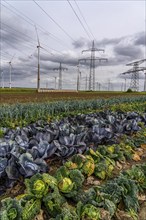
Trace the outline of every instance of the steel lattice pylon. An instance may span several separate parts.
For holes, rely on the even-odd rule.
[[[139,72],[137,70],[138,66],[136,64],[133,68],[135,72],[132,73],[130,87],[132,90],[133,91],[139,91]]]
[[[62,71],[67,70],[69,69],[62,67],[62,63],[60,61],[59,66],[58,68],[54,68],[53,70],[55,70],[59,71],[59,80],[58,89],[61,90],[62,90]]]
[[[90,61],[90,65],[89,80],[89,90],[93,90],[94,92],[95,88],[95,61],[99,61],[99,62],[103,61],[107,61],[107,59],[105,58],[97,58],[95,57],[95,53],[96,51],[100,51],[104,52],[104,50],[103,49],[99,49],[95,48],[94,43],[94,39],[92,43],[92,48],[87,50],[83,50],[82,53],[87,52],[91,52],[91,56],[90,58],[80,59],[79,58],[79,62],[82,61]]]
[[[132,73],[130,87],[132,90],[133,91],[139,91],[139,72],[142,71],[146,70],[146,67],[139,67],[140,64],[146,61],[146,59],[142,59],[142,60],[137,61],[127,64],[127,66],[132,66],[134,67],[126,72],[122,73],[123,74],[128,74]]]

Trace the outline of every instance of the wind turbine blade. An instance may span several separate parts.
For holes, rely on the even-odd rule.
[[[36,34],[37,36],[38,46],[40,46],[39,35],[38,37],[37,27],[35,25]]]
[[[41,46],[40,47],[40,48],[45,50],[45,48]]]
[[[13,69],[13,68],[12,64],[10,64],[12,69]]]
[[[9,63],[11,63],[16,54],[14,54],[11,59]]]
[[[41,48],[48,53],[54,56],[55,55],[44,48],[45,47],[40,46],[40,48]]]

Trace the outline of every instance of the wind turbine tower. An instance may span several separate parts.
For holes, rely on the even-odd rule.
[[[79,91],[81,87],[81,72],[79,68],[79,63],[77,67],[78,69],[77,82],[77,91]]]
[[[8,61],[9,67],[9,87],[11,90],[12,84],[12,61],[15,55],[15,53],[9,62]]]
[[[37,90],[41,89],[40,88],[40,46],[41,48],[39,38],[36,26],[35,27],[37,37],[38,45],[37,44],[38,54],[38,67],[37,80]]]
[[[127,87],[126,83],[127,84],[126,76],[124,79],[125,83],[124,81],[124,91],[126,91]]]
[[[54,77],[55,83],[54,89],[56,90],[57,81],[57,77],[56,76]]]
[[[88,81],[87,75],[86,74],[85,85],[85,91],[87,91],[87,87]]]
[[[1,74],[1,88],[4,88],[4,71],[2,71]]]
[[[38,35],[37,28],[35,25],[35,29],[37,38],[38,46],[37,44],[38,54],[38,66],[37,79],[37,89],[39,92],[40,86],[40,48],[48,52],[45,48],[40,45],[39,36]],[[49,52],[51,55],[53,54]]]

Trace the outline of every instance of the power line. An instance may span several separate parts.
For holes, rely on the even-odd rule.
[[[20,17],[28,23],[33,26],[35,25],[33,24],[37,22],[35,22],[23,13],[18,10],[10,4],[4,0],[3,1],[11,7],[15,9],[14,10],[18,12],[20,14],[15,13],[17,12],[12,11],[12,9],[8,8],[4,5],[2,3],[3,6],[7,8],[7,9],[11,11],[15,14]],[[60,41],[60,39],[59,39],[54,35],[44,29],[44,28],[37,24],[37,27],[38,25],[41,29],[45,30],[46,34],[47,32],[50,38],[51,37],[55,38],[55,39]],[[29,20],[24,19],[26,18]],[[30,21],[32,22],[29,22]],[[50,36],[51,35],[53,36]]]
[[[9,3],[4,0],[1,1],[3,1],[7,4],[12,8],[14,8],[14,10],[9,8],[2,4],[1,5],[9,10],[13,13],[15,14],[26,22],[30,24],[30,25],[34,27],[34,23],[35,24],[39,27],[39,31],[40,29],[43,33],[45,31],[46,34],[60,44],[60,45],[65,46],[66,46],[62,40],[57,37],[53,34],[49,32],[44,28],[40,25],[38,24],[30,18],[27,16],[22,12],[21,12],[14,7]],[[17,12],[17,13],[15,12],[16,10]]]
[[[11,47],[15,49],[16,50],[18,50],[17,48],[8,41],[5,39],[6,43],[7,44]],[[23,52],[19,50],[19,51],[20,52],[24,54],[25,56],[27,55]]]
[[[33,40],[34,40],[34,39],[24,33],[13,28],[6,24],[7,23],[1,22],[1,24],[16,32],[21,34],[21,35],[25,36],[30,39]]]
[[[19,17],[24,20],[31,25],[34,25],[32,23],[27,20],[21,15],[20,15],[14,11],[12,10],[14,9],[11,9],[1,3],[1,5],[13,13]],[[10,5],[10,7],[14,8],[14,7],[5,1],[3,0],[6,4]],[[19,11],[17,9],[14,10]]]
[[[12,47],[16,50],[20,52],[20,50],[13,45],[12,44],[11,45],[9,41],[5,40],[6,41],[6,45],[7,44],[11,47]],[[47,54],[44,52],[45,51],[49,54],[53,55],[54,57],[54,54],[53,54],[44,48],[41,48],[44,50],[43,53],[43,54]],[[22,52],[26,57],[27,55],[23,52],[21,50],[21,54]],[[31,46],[30,46],[32,48],[35,48]],[[9,42],[9,43],[8,44],[8,42]],[[26,46],[25,45],[25,47],[26,47]],[[28,46],[28,47],[29,47],[29,46]]]
[[[17,42],[20,38],[20,37],[15,34],[11,33],[14,34],[10,37],[13,39]],[[27,45],[25,41],[23,41],[22,44],[26,47],[30,49],[30,48],[34,48],[34,46],[30,45],[29,46],[27,41]],[[9,42],[8,39],[5,38],[3,42],[4,43],[9,44],[6,42]],[[15,49],[19,50],[20,52],[20,50],[15,47]],[[24,40],[24,39],[23,38],[23,40]],[[30,42],[29,41],[29,43],[30,43]],[[12,44],[11,43],[11,45],[12,45]],[[13,45],[13,47],[14,47],[14,46]]]
[[[11,58],[13,56],[7,52],[6,52],[2,50],[1,49],[1,54],[3,57],[4,55],[7,60]],[[14,57],[19,59],[21,57],[16,56]]]
[[[46,44],[42,43],[41,44],[45,46],[46,46],[50,49],[62,55],[65,55],[63,53],[57,50],[47,46]],[[52,55],[54,55],[53,53]]]
[[[83,28],[89,39],[90,41],[91,39],[91,38],[86,29],[84,25],[76,12],[71,4],[69,0],[66,1],[69,3],[69,4],[74,13],[77,18],[79,22]]]
[[[6,26],[12,30],[22,35],[25,36],[30,39],[34,41],[34,39],[27,35],[17,30],[2,22],[0,23],[5,26]],[[43,43],[40,44],[44,45],[50,49],[54,51],[63,55],[64,54],[59,51],[52,48],[48,47],[49,46]],[[49,53],[53,55],[55,55],[44,48],[43,49],[45,50]],[[14,33],[12,37],[20,37],[18,36],[15,34]],[[4,30],[9,31],[7,29]],[[23,38],[25,40],[24,36]],[[31,43],[29,42],[28,42],[26,43]],[[33,47],[34,47],[34,46],[32,43]]]
[[[6,55],[11,57],[13,55],[11,55],[7,52],[1,50],[1,53],[5,54],[6,57]]]
[[[75,3],[81,16],[85,23],[88,29],[88,30],[93,38],[94,40],[95,38],[88,24],[87,23],[87,22],[83,14],[78,5],[76,0],[74,0]]]
[[[8,60],[7,56],[3,54],[1,54],[1,59]]]
[[[44,54],[46,54],[46,52],[54,56],[55,55],[46,49],[47,48],[42,47],[43,51],[41,52]],[[5,43],[17,50],[18,50],[14,45],[10,44],[10,42],[9,41],[5,39]],[[19,38],[19,36],[13,34],[12,36],[13,38],[14,39],[18,40]],[[29,45],[31,46],[26,45],[25,48],[27,46],[28,48],[32,47],[30,48],[34,48],[34,46]],[[23,53],[26,57],[26,54],[22,52],[20,53]],[[45,51],[45,52],[44,53],[44,51]],[[9,54],[9,56],[10,56],[10,55]]]
[[[9,43],[7,42],[8,45],[14,48],[14,49],[18,50],[14,45],[11,44],[10,42]],[[48,53],[52,55],[49,51],[47,51],[44,47],[43,50],[45,50]],[[27,55],[25,53],[21,51],[21,53],[27,57]],[[7,53],[9,56],[12,56]],[[43,54],[47,54],[43,52]],[[6,53],[5,51],[4,53]],[[19,58],[18,56],[17,58]],[[8,60],[9,58],[7,58]],[[7,40],[6,40],[7,41]],[[3,51],[2,52],[3,52]],[[20,51],[19,51],[20,52]],[[5,56],[6,57],[6,56]],[[16,56],[15,56],[16,57]]]
[[[51,20],[65,33],[71,40],[75,42],[73,38],[67,33],[68,32],[64,30],[59,23],[58,23],[44,10],[35,0],[31,0],[44,12],[50,19]]]

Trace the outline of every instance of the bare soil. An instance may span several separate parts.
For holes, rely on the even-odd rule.
[[[8,104],[21,103],[40,102],[52,101],[65,100],[77,100],[90,99],[107,98],[118,97],[127,96],[131,95],[129,96],[135,95],[135,93],[130,94],[126,93],[116,92],[56,92],[38,93],[34,91],[35,92],[17,92],[13,93],[9,92],[8,93],[2,92],[0,90],[0,104]],[[139,95],[142,95],[140,92]]]

